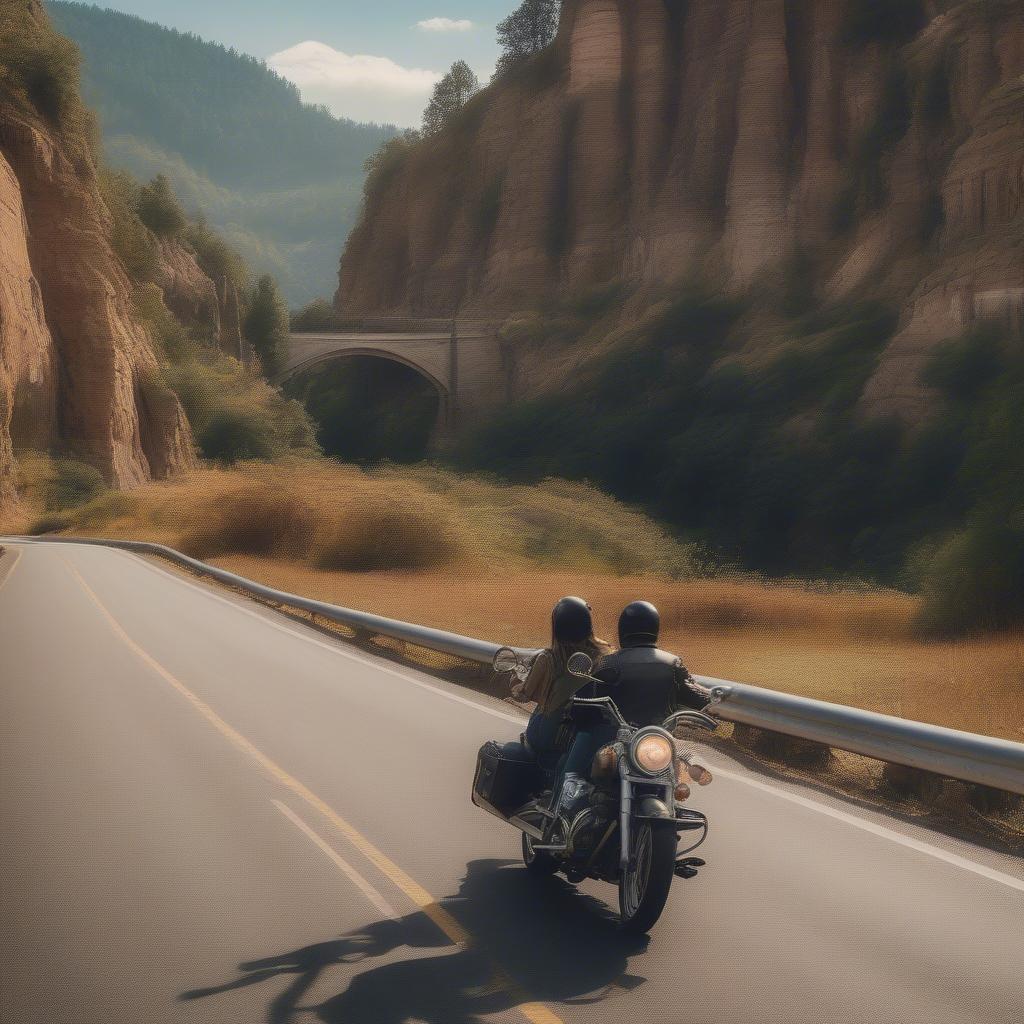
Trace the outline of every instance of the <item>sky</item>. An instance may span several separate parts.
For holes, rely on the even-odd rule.
[[[498,52],[495,40],[495,24],[517,6],[518,0],[94,0],[98,5],[131,14],[247,52],[262,59],[299,86],[306,101],[327,104],[337,116],[417,126],[433,85],[455,59],[465,59],[484,82],[490,77]]]

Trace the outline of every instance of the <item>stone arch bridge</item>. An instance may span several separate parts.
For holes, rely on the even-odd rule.
[[[322,330],[292,329],[287,363],[273,382],[280,385],[300,374],[340,359],[364,355],[399,362],[415,370],[433,386],[438,395],[438,415],[431,438],[432,447],[443,446],[454,438],[459,429],[508,399],[509,380],[504,363],[497,322],[465,319],[431,320],[399,318],[338,318]]]

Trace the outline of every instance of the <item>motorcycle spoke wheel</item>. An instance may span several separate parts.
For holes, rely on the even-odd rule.
[[[634,836],[632,865],[624,871],[619,880],[619,895],[621,923],[625,930],[636,933],[644,933],[650,929],[660,916],[666,902],[674,873],[674,866],[677,843],[675,834],[664,829],[654,829],[648,824],[643,824]]]

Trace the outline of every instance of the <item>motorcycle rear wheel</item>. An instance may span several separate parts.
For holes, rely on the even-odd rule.
[[[645,822],[637,831],[633,843],[632,866],[621,874],[619,882],[619,901],[622,930],[633,934],[645,934],[657,922],[664,908],[673,880],[678,839],[675,831],[665,828],[654,828]]]
[[[533,847],[533,840],[527,833],[522,832],[522,853],[524,864],[529,872],[538,877],[546,877],[552,875],[558,870],[559,864],[556,858],[547,851],[536,851]]]

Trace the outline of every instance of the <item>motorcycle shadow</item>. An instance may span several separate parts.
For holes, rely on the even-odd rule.
[[[622,934],[607,906],[558,878],[535,879],[517,862],[490,859],[470,862],[457,894],[438,899],[438,905],[454,917],[473,938],[468,948],[453,945],[423,912],[415,911],[398,920],[380,920],[334,939],[239,965],[239,976],[223,984],[182,993],[181,999],[194,1000],[287,976],[289,983],[269,1000],[267,1020],[272,1024],[285,1024],[302,1011],[327,1024],[362,1022],[397,1024],[410,1019],[439,1024],[469,1024],[484,1015],[511,1009],[526,1000],[580,1005],[598,1002],[641,985],[645,979],[627,974],[629,958],[646,949],[647,940]],[[317,1000],[312,991],[328,992],[337,985],[337,993]]]

